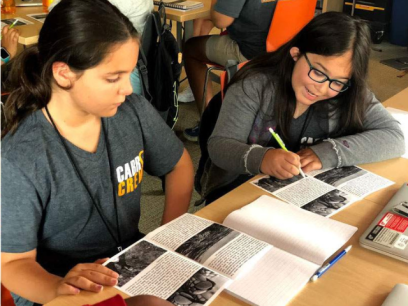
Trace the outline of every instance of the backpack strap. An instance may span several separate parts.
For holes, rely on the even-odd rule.
[[[142,84],[142,94],[150,103],[152,100],[152,96],[149,91],[148,71],[147,68],[147,60],[143,50],[143,48],[139,48],[139,58],[137,64],[137,68],[139,72],[140,78],[140,80]]]

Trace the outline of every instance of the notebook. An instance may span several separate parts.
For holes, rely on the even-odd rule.
[[[397,193],[392,198],[378,216],[374,220],[360,238],[360,243],[363,247],[400,260],[408,262],[408,183],[404,183]]]
[[[200,8],[204,6],[202,2],[195,1],[175,0],[164,0],[161,2],[163,2],[165,6],[172,9],[185,10],[190,10]],[[155,6],[156,5],[159,5],[161,1],[154,1]]]
[[[42,6],[42,0],[15,0],[15,5],[18,6]]]

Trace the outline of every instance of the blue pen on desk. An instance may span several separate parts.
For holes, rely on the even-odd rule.
[[[351,245],[348,247],[340,253],[332,260],[327,264],[322,267],[317,271],[315,275],[312,276],[311,281],[315,281],[319,278],[332,266],[346,254],[352,247]]]

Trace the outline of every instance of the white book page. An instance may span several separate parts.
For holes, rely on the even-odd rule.
[[[246,233],[256,238],[269,243],[276,247],[319,265],[322,265],[324,261],[343,245],[355,232],[357,228],[337,221],[320,216],[292,205],[289,205],[277,199],[267,196],[262,196],[255,201],[239,210],[233,212],[225,218],[224,225]]]
[[[232,283],[226,290],[230,293],[244,300],[249,303],[257,305],[265,305],[284,306],[300,291],[319,267],[315,264],[276,248],[272,248],[267,254],[262,257],[248,273],[236,279]]]
[[[389,107],[386,107],[387,111],[397,120],[398,120],[401,125],[401,129],[403,130],[405,141],[405,154],[401,157],[406,158],[408,158],[408,112],[393,108]]]

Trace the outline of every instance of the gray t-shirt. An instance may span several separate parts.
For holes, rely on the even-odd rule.
[[[2,170],[1,174],[2,184],[1,246],[2,252],[21,253],[37,249],[38,255],[37,261],[51,273],[65,275],[70,265],[105,257],[117,253],[116,244],[93,205],[83,185],[75,173],[61,142],[52,126],[46,119],[41,111],[37,111],[23,121],[14,135],[7,135],[2,142]],[[140,237],[138,226],[140,215],[140,197],[144,171],[156,176],[161,176],[170,172],[183,154],[183,146],[181,142],[167,126],[149,102],[140,96],[132,95],[119,108],[115,116],[103,119],[111,154],[111,166],[109,162],[105,138],[102,129],[96,153],[89,153],[66,141],[76,163],[95,200],[99,203],[113,230],[114,235],[118,235],[116,224],[116,213],[113,203],[113,187],[116,195],[121,239],[124,243],[132,243]],[[114,186],[112,186],[110,167],[112,170]],[[22,303],[17,305],[31,305]]]
[[[271,134],[267,128],[272,127],[276,128],[276,122],[263,114],[272,114],[276,99],[275,90],[276,83],[260,73],[230,86],[224,98],[218,119],[213,132],[208,142],[208,151],[210,159],[207,161],[201,181],[202,193],[204,197],[216,190],[233,182],[241,175],[256,175],[261,173],[260,169],[263,158],[267,150],[279,147],[273,143]],[[363,132],[352,135],[343,135],[336,138],[329,137],[338,125],[338,114],[329,114],[315,111],[310,115],[309,122],[305,127],[306,113],[293,120],[290,131],[290,135],[293,140],[286,143],[291,150],[296,150],[298,146],[307,146],[311,148],[321,161],[323,169],[375,162],[401,156],[404,152],[404,136],[399,124],[387,111],[371,92],[367,92],[368,96],[371,102],[365,114],[363,125]]]
[[[235,18],[234,22],[227,28],[230,38],[237,42],[241,52],[247,59],[251,59],[256,56],[266,51],[266,40],[277,1],[253,0],[218,0],[214,7],[214,10],[222,14]]]

